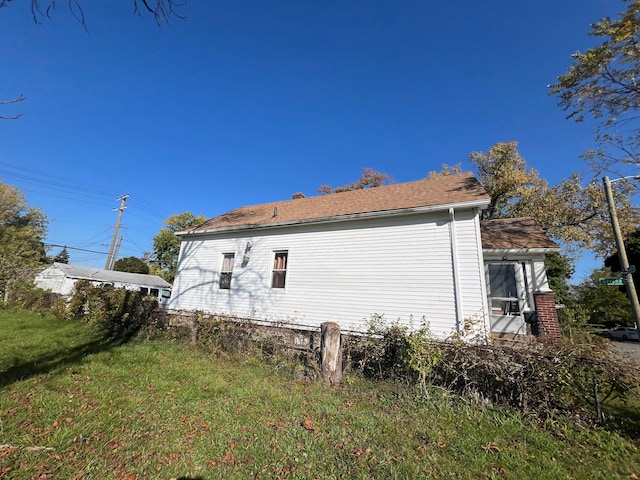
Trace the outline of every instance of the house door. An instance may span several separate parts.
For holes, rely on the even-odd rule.
[[[526,325],[524,319],[524,313],[527,309],[524,266],[514,262],[494,262],[487,265],[491,332],[500,333],[526,334]]]

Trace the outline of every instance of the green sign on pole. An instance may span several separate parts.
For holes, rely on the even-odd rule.
[[[599,283],[605,285],[624,285],[624,278],[601,278],[600,280],[599,278]]]

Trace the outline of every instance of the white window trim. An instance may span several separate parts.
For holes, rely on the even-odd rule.
[[[286,291],[289,282],[290,266],[291,250],[288,248],[279,248],[272,250],[270,258],[269,270],[269,274],[267,277],[268,286],[269,290],[274,291]],[[280,253],[286,253],[287,256],[286,267],[284,270],[285,274],[285,284],[283,288],[273,286],[273,274],[275,270],[274,266],[276,255]]]

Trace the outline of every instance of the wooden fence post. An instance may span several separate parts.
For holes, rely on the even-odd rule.
[[[321,372],[323,380],[332,385],[339,385],[342,380],[342,356],[341,333],[339,325],[334,322],[326,322],[321,324]]]

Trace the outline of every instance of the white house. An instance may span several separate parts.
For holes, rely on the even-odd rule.
[[[55,263],[36,275],[34,282],[36,286],[61,295],[70,295],[76,282],[80,280],[88,280],[95,286],[111,285],[115,288],[124,288],[128,290],[139,291],[157,298],[161,304],[167,303],[171,290],[171,285],[159,276],[99,269],[88,267],[70,265],[62,263]]]
[[[485,265],[479,213],[491,199],[472,174],[460,174],[374,188],[313,197],[296,194],[291,200],[240,208],[211,219],[189,230],[178,233],[181,243],[178,266],[169,307],[175,310],[195,310],[316,329],[326,321],[335,321],[346,331],[366,331],[372,315],[383,315],[386,320],[415,328],[427,321],[433,335],[442,339],[463,330],[466,323],[473,322],[486,336],[491,329],[498,333],[526,333],[525,313],[535,311],[534,289],[549,294],[544,268],[538,265],[544,251],[531,251],[531,245],[510,249],[499,243],[489,253],[497,252],[496,265],[513,265],[515,280],[523,292],[497,292],[499,281],[487,280],[487,275],[501,275],[503,285],[512,280],[507,267],[496,270],[491,263]],[[518,307],[497,315],[499,302],[521,301]],[[558,248],[550,243],[539,248]],[[487,284],[494,286],[492,298]]]

